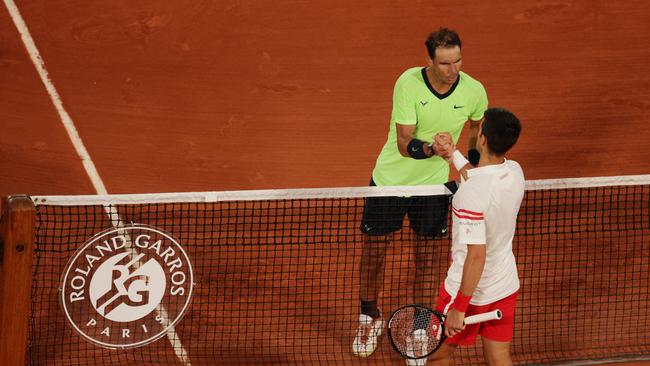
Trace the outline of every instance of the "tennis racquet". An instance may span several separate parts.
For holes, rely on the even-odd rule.
[[[445,315],[422,305],[413,304],[402,307],[393,312],[388,323],[388,331],[390,340],[393,347],[396,351],[404,357],[410,359],[418,359],[427,357],[433,353],[442,345],[446,338],[444,330],[444,323]],[[464,321],[466,325],[492,320],[501,319],[502,315],[500,309],[489,312],[466,317]]]

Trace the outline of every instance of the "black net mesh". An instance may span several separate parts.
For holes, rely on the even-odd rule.
[[[392,349],[385,333],[372,357],[362,358],[352,355],[352,345],[359,319],[359,268],[365,239],[360,230],[364,198],[316,198],[198,203],[123,204],[109,207],[38,205],[28,365],[187,365],[391,365],[405,362]],[[650,287],[650,185],[528,190],[520,211],[514,245],[522,286],[518,302],[512,352],[517,365],[573,360],[632,356],[650,353],[650,315],[648,310]],[[68,324],[59,299],[62,275],[69,260],[84,243],[101,231],[130,223],[146,224],[168,233],[183,246],[193,266],[195,287],[192,300],[183,318],[161,338],[142,347],[127,349],[106,349],[87,341]],[[386,319],[397,308],[429,298],[434,304],[438,288],[446,273],[450,240],[448,234],[435,240],[416,235],[405,218],[402,229],[385,236],[386,253],[378,305]],[[455,364],[484,365],[480,341],[475,346],[461,349],[455,357]],[[432,266],[431,271],[417,272],[416,268]],[[427,274],[416,283],[416,272]],[[120,323],[110,332],[120,331]]]

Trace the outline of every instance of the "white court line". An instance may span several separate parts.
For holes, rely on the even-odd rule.
[[[81,139],[71,118],[63,106],[61,99],[50,78],[44,63],[27,27],[18,9],[13,0],[3,0],[6,6],[26,48],[35,67],[48,93],[53,104],[57,111],[78,155],[81,159],[84,167],[94,187],[98,194],[107,194],[106,189]]]
[[[64,126],[73,145],[98,195],[106,195],[108,193],[102,180],[98,173],[94,164],[83,143],[71,118],[65,109],[61,99],[49,76],[43,60],[19,11],[13,0],[3,0],[20,35],[24,45],[49,95],[51,100],[59,115],[61,121]],[[170,326],[167,336],[178,359],[185,365],[191,365],[187,352],[181,342],[173,326]],[[117,228],[121,225],[118,212],[113,206],[103,206],[112,222],[113,226]],[[163,321],[161,322],[169,327],[169,321],[167,312],[161,305],[157,309]]]

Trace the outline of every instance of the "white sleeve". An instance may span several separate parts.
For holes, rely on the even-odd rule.
[[[458,223],[457,235],[460,243],[467,244],[486,244],[485,212],[487,208],[489,198],[487,192],[481,191],[479,187],[470,180],[465,185],[463,190],[458,192],[454,200],[452,208],[453,212],[453,217]]]

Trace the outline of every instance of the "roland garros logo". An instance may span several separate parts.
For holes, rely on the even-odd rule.
[[[168,234],[151,226],[139,225],[129,225],[124,227],[106,230],[89,239],[75,254],[66,267],[62,279],[60,300],[68,321],[79,334],[92,343],[109,348],[127,348],[143,346],[165,335],[181,318],[190,303],[194,283],[192,267],[187,255],[179,243]]]

